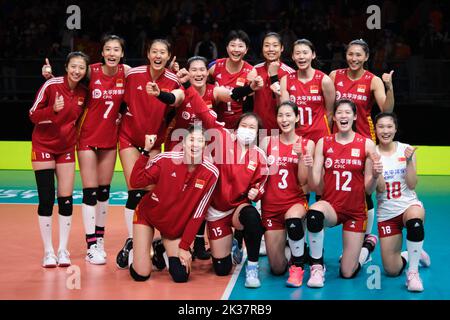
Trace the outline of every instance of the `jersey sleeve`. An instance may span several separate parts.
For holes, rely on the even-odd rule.
[[[193,86],[190,86],[185,92],[185,101],[190,103],[197,117],[202,121],[202,125],[207,129],[218,128],[223,130],[223,124],[217,121],[217,116],[215,116],[215,112],[208,108],[205,102],[200,96]]]
[[[217,180],[216,176],[212,175],[212,177],[209,181],[202,198],[186,226],[182,236],[179,244],[179,248],[183,249],[188,251],[199,229],[201,224],[205,218],[205,213],[211,201],[211,196],[215,188]]]
[[[37,94],[32,107],[29,111],[29,116],[31,121],[35,124],[44,121],[51,121],[57,115],[54,111],[52,106],[49,105],[50,95],[50,86],[44,84],[40,89]]]
[[[132,188],[143,188],[149,185],[157,183],[161,170],[160,164],[161,158],[157,156],[149,162],[149,158],[147,156],[141,155],[136,162],[133,168],[130,178],[130,184]]]
[[[257,197],[252,201],[256,202],[260,200],[263,196],[265,192],[265,185],[267,181],[268,177],[268,173],[269,171],[267,163],[265,156],[262,156],[263,159],[258,164],[257,170],[256,170],[251,183],[251,187],[253,188],[259,185],[259,191]]]

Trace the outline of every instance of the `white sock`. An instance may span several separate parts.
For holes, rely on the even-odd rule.
[[[69,238],[71,228],[72,216],[66,216],[60,215],[58,216],[59,224],[59,247],[58,251],[63,250],[67,250],[67,246]]]
[[[128,237],[131,238],[133,237],[133,224],[134,210],[126,208],[125,207],[124,213],[126,226],[127,226],[128,233]]]
[[[374,208],[371,208],[373,209],[368,210],[367,223],[367,225],[365,233],[367,235],[371,233],[374,221],[374,215],[375,217]]]
[[[362,247],[359,258],[359,262],[361,265],[365,265],[363,264],[365,263],[367,259],[369,254],[369,250],[366,247]]]
[[[304,253],[304,249],[305,237],[303,237],[299,240],[292,240],[288,237],[289,246],[293,257],[299,257],[303,256]]]
[[[83,203],[82,206],[82,211],[83,221],[86,235],[87,234],[95,234],[95,228],[96,220],[95,222],[96,210],[96,206],[93,206],[87,205]]]
[[[258,261],[255,262],[249,261],[247,262],[248,266],[257,266],[258,265]]]
[[[54,250],[52,242],[52,216],[38,216],[39,220],[39,223],[40,231],[44,246],[44,251],[47,252],[54,252]]]
[[[95,222],[96,226],[103,227],[105,227],[109,200],[105,200],[107,201],[97,201],[96,212],[96,217]]]
[[[408,254],[408,260],[409,266],[408,271],[412,272],[410,271],[418,272],[418,267],[422,249],[423,245],[423,241],[418,242],[414,242],[407,240],[406,242]]]
[[[310,256],[315,259],[319,259],[321,258],[323,254],[324,235],[324,231],[323,228],[320,232],[316,233],[312,233],[308,231],[309,244],[310,248]]]

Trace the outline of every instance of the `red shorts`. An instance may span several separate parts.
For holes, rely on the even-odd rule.
[[[137,146],[132,143],[129,138],[122,134],[119,136],[118,142],[119,140],[119,151],[124,149],[133,147],[139,150],[140,151],[145,147],[143,146]],[[160,149],[163,141],[162,138],[158,137],[152,149]]]
[[[398,234],[402,234],[403,226],[404,228],[403,219],[403,214],[401,214],[391,219],[380,222],[378,222],[378,233],[380,238],[383,238],[393,236]]]
[[[223,218],[215,221],[207,221],[207,224],[208,236],[210,240],[217,240],[225,237],[231,234],[232,234],[232,220],[233,214],[229,214]]]
[[[65,153],[60,153],[58,154],[40,151],[36,149],[33,148],[31,154],[31,161],[34,162],[55,161],[57,164],[62,163],[74,163],[75,161],[75,151],[74,149],[69,152]]]
[[[337,213],[338,220],[336,225],[344,224],[343,225],[343,230],[346,231],[354,232],[359,233],[365,233],[367,225],[367,214],[361,213],[363,214],[353,214]]]
[[[282,207],[279,211],[275,212],[271,212],[266,210],[262,210],[262,223],[266,231],[273,230],[283,230],[286,228],[285,225],[285,214],[294,204],[288,206]],[[299,202],[297,203],[304,206],[307,211],[308,208],[308,204],[303,202]]]
[[[175,230],[170,226],[166,224],[153,223],[150,219],[149,215],[144,212],[140,210],[139,204],[134,211],[133,224],[138,224],[147,226],[153,228],[157,229],[160,233],[161,237],[168,239],[177,239],[182,237],[183,230]]]
[[[81,141],[79,141],[77,145],[77,150],[80,151],[93,150],[91,151],[102,150],[112,150],[117,148],[117,144],[113,146],[109,147],[100,147],[88,144],[89,143],[84,143]]]

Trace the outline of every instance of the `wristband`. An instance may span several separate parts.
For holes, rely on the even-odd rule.
[[[270,80],[271,84],[272,84],[279,81],[278,75],[273,75],[275,76],[270,76]]]
[[[188,80],[187,82],[183,83],[182,84],[183,87],[187,90],[191,85],[190,81]]]
[[[149,154],[150,152],[144,149],[143,149],[141,153],[143,155],[147,157],[149,157]]]
[[[160,91],[159,95],[157,97],[160,101],[166,104],[170,105],[174,103],[176,99],[175,95],[172,93],[168,92]]]
[[[247,85],[242,87],[237,87],[233,89],[232,88],[231,98],[236,101],[250,94],[255,91],[249,86],[251,85]]]

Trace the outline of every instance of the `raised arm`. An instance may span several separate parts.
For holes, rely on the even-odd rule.
[[[325,105],[327,116],[328,124],[330,128],[332,123],[333,106],[335,101],[336,95],[336,93],[333,80],[329,77],[325,75],[322,80],[322,88],[325,101]]]
[[[317,143],[314,151],[314,155],[313,164],[311,169],[309,169],[309,178],[308,176],[309,187],[316,192],[321,193],[322,189],[322,171],[324,162],[323,149],[323,137]],[[309,159],[309,163],[312,161]]]
[[[158,156],[149,161],[149,154],[156,140],[156,135],[145,135],[145,145],[143,154],[139,157],[134,166],[130,178],[130,184],[132,188],[144,188],[150,185],[157,183],[160,173],[160,161],[162,158]]]
[[[372,140],[366,138],[366,157],[364,175],[365,173],[365,190],[367,194],[372,194],[375,190],[377,186],[379,176],[383,174],[383,168],[381,160],[381,156],[377,153],[375,149],[375,145]]]
[[[417,147],[408,146],[405,150],[405,156],[407,163],[406,170],[406,174],[405,178],[407,186],[409,189],[414,190],[417,184],[416,160],[416,156],[415,152],[417,148]]]
[[[371,90],[373,91],[376,102],[382,112],[392,112],[394,108],[395,101],[394,100],[394,93],[392,81],[392,75],[394,71],[392,71],[388,74],[384,73],[381,80],[379,77],[373,77],[371,85]],[[385,89],[386,86],[386,91]]]

